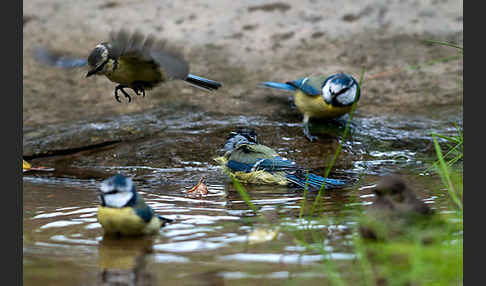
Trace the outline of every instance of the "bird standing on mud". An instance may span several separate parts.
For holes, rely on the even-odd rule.
[[[38,48],[34,51],[38,60],[47,64],[65,68],[79,67],[89,65],[90,69],[86,76],[99,75],[104,75],[110,80],[118,84],[115,88],[114,95],[116,100],[120,102],[118,90],[131,102],[131,96],[123,89],[130,88],[137,94],[145,96],[145,91],[170,80],[182,80],[194,86],[207,91],[214,91],[223,85],[219,82],[194,75],[189,73],[189,64],[175,47],[171,47],[164,41],[158,41],[152,36],[146,36],[137,31],[132,33],[125,30],[110,33],[110,41],[100,43],[92,50],[87,59],[75,59],[57,56],[42,48]]]
[[[304,134],[308,140],[313,141],[318,138],[310,134],[309,127],[309,122],[310,118],[320,118],[327,119],[336,118],[350,112],[354,103],[358,101],[360,96],[360,88],[358,83],[351,75],[341,73],[328,76],[314,76],[306,77],[284,83],[274,82],[263,82],[261,86],[288,91],[294,91],[294,102],[298,109],[303,115],[303,122]]]
[[[303,188],[308,188],[314,190],[319,190],[324,182],[326,189],[330,188],[341,187],[345,184],[342,180],[325,178],[311,173],[299,166],[294,162],[288,159],[280,157],[277,152],[270,148],[257,142],[257,135],[255,131],[251,129],[241,128],[230,133],[223,148],[224,156],[213,159],[217,162],[227,171],[237,179],[245,183],[264,184],[274,184],[287,185],[291,183],[295,184]]]
[[[158,233],[161,227],[173,221],[158,215],[148,206],[135,190],[132,180],[121,175],[117,175],[107,179],[101,183],[101,205],[98,210],[98,219],[104,230],[105,235],[120,236],[136,236],[154,234]]]

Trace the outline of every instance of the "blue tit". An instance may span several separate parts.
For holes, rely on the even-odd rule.
[[[191,85],[207,91],[212,91],[221,87],[222,83],[197,76],[189,73],[189,64],[175,47],[171,47],[164,41],[158,41],[152,36],[145,36],[140,32],[131,33],[125,30],[110,33],[110,41],[100,43],[92,50],[87,59],[76,59],[54,54],[43,48],[35,48],[35,57],[43,63],[63,68],[79,67],[88,65],[90,69],[86,76],[103,75],[113,82],[118,83],[114,91],[115,100],[121,102],[117,91],[122,92],[130,103],[132,97],[123,89],[130,88],[137,94],[145,96],[145,90],[149,90],[162,83],[172,80],[182,80]]]
[[[345,114],[351,111],[353,103],[358,101],[360,96],[360,90],[358,82],[350,75],[342,73],[327,76],[314,76],[306,77],[284,83],[274,82],[263,82],[261,86],[294,92],[294,102],[298,109],[303,115],[303,122],[304,134],[311,142],[318,138],[310,134],[309,127],[309,120],[312,118],[320,118],[327,119],[336,118]]]
[[[223,148],[224,155],[213,159],[217,162],[228,172],[240,181],[244,183],[263,184],[271,184],[288,185],[292,183],[303,188],[310,187],[308,189],[319,190],[325,181],[325,189],[340,187],[344,185],[344,181],[337,179],[327,179],[312,173],[288,159],[280,157],[277,152],[269,147],[258,143],[257,139],[257,135],[254,130],[245,128],[240,128],[230,133]]]
[[[161,227],[173,221],[158,215],[148,206],[135,190],[132,180],[121,175],[117,175],[107,179],[101,183],[101,205],[98,209],[98,219],[104,230],[105,235],[128,236],[134,236],[154,234],[158,233]]]

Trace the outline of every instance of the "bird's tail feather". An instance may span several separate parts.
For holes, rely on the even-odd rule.
[[[162,226],[163,226],[168,223],[172,223],[174,220],[163,217],[159,215],[158,216],[159,220],[162,222]]]
[[[344,185],[345,183],[343,180],[326,178],[326,179],[320,176],[310,173],[307,174],[299,174],[289,174],[286,176],[288,180],[304,188],[307,186],[315,190],[319,190],[325,181],[325,188],[327,189],[340,187]]]
[[[294,91],[297,89],[293,86],[285,83],[273,82],[264,82],[260,84],[260,86],[283,90],[290,91]]]
[[[218,89],[218,88],[222,86],[222,83],[208,79],[194,75],[190,74],[189,73],[187,77],[184,81],[194,86],[207,91],[213,91]]]

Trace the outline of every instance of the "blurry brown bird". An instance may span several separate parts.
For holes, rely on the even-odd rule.
[[[422,222],[426,219],[431,217],[434,213],[423,201],[419,200],[413,190],[408,187],[403,179],[395,175],[390,175],[382,179],[375,188],[374,193],[376,197],[374,202],[362,220],[359,230],[363,238],[374,240],[383,240],[391,236],[404,233],[406,228],[411,225]]]

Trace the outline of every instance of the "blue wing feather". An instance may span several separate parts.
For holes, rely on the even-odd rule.
[[[308,77],[304,77],[306,78],[302,78],[292,81],[286,83],[290,85],[291,85],[301,90],[305,93],[309,95],[316,96],[321,94],[321,89],[316,87],[312,85]]]
[[[265,159],[256,159],[256,161],[251,163],[243,163],[232,160],[228,161],[227,166],[232,172],[251,172],[261,170],[271,173],[280,172],[284,172],[288,181],[296,184],[303,188],[307,186],[312,189],[319,190],[325,181],[325,189],[335,188],[343,186],[345,183],[343,180],[326,178],[327,179],[312,173],[307,173],[293,161],[277,156],[277,157]]]
[[[304,188],[307,186],[316,190],[319,190],[325,181],[325,188],[327,189],[340,187],[344,185],[345,183],[343,180],[326,178],[326,179],[320,176],[310,173],[304,176],[299,176],[296,174],[287,174],[286,178],[290,181]]]
[[[231,171],[236,172],[250,172],[254,164],[249,164],[238,162],[233,160],[229,160],[226,165]]]
[[[265,82],[261,83],[261,86],[272,88],[289,91],[295,91],[296,89],[295,87],[286,83],[272,82]]]
[[[238,162],[234,160],[228,160],[227,167],[233,171],[245,172],[249,172],[259,170],[263,170],[271,173],[276,172],[290,170],[294,170],[298,167],[294,162],[283,158],[278,156],[271,158],[264,158],[260,159],[256,158],[253,163],[244,163]]]
[[[263,170],[271,172],[281,171],[288,170],[294,170],[299,167],[297,167],[296,163],[290,160],[278,156],[276,157],[271,158],[258,162],[257,170]]]
[[[145,222],[149,222],[152,218],[153,216],[153,212],[151,208],[147,206],[145,207],[135,207],[134,210],[137,215],[142,218]]]

